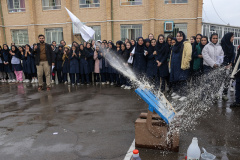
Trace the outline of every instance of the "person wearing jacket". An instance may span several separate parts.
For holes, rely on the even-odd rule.
[[[23,74],[22,70],[23,70],[21,62],[22,57],[21,54],[18,49],[14,44],[12,47],[11,45],[11,49],[9,53],[11,54],[12,58],[11,60],[12,70],[15,74],[16,78],[16,82],[18,82],[22,83],[23,81]]]
[[[31,47],[29,46],[31,45],[26,44],[25,47],[24,55],[24,59],[26,62],[26,68],[25,72],[27,73],[27,76],[26,76],[28,80],[24,81],[26,82],[30,82],[28,81],[31,80],[31,83],[38,83],[37,76],[37,71],[35,63],[35,59],[33,51]],[[36,46],[35,44],[34,46]]]
[[[213,33],[210,38],[210,42],[206,45],[202,51],[203,61],[203,68],[204,74],[208,74],[208,73],[216,68],[221,67],[219,66],[223,63],[221,62],[219,62],[219,58],[224,56],[224,53],[221,46],[218,42],[218,35],[217,33]]]
[[[185,94],[186,96],[187,92],[186,94],[187,81],[189,77],[190,71],[190,63],[192,56],[192,47],[190,42],[186,41],[186,37],[184,33],[181,31],[179,31],[176,38],[177,40],[176,44],[173,46],[169,64],[170,72],[170,82],[171,82],[173,86],[172,87],[173,91],[172,95],[171,95],[173,99],[176,99],[181,98],[178,100],[182,101],[186,100]]]
[[[13,71],[12,73],[11,64],[11,56],[9,52],[10,51],[8,46],[9,45],[5,44],[3,46],[3,53],[2,51],[3,56],[4,70],[7,74],[9,79],[8,78],[8,83],[15,82],[15,77]]]
[[[230,71],[231,67],[234,62],[235,56],[235,48],[233,44],[234,37],[234,33],[230,32],[226,34],[225,34],[221,41],[221,44],[224,54],[223,64],[227,70],[226,71],[228,74]],[[227,95],[229,86],[230,84],[230,78],[231,77],[227,76],[224,82],[224,84],[223,97],[222,95],[223,100],[227,101],[228,99]]]
[[[94,52],[91,47],[92,47],[91,44],[92,43],[86,43],[86,46],[85,51],[87,59],[88,65],[89,79],[91,84],[93,82],[93,78],[94,66],[94,62],[93,55],[94,57]]]
[[[87,57],[83,44],[81,44],[80,47],[79,57],[80,59],[80,67],[81,81],[82,81],[81,84],[82,85],[86,84],[85,83],[85,81],[88,86],[89,84],[89,71]]]
[[[54,61],[54,55],[50,44],[45,43],[45,36],[41,34],[38,37],[39,43],[34,47],[34,51],[33,51],[35,59],[35,63],[37,67],[38,83],[39,87],[38,88],[39,91],[43,89],[43,73],[45,74],[47,87],[47,91],[50,91],[51,83],[51,75],[50,77],[51,71],[51,66],[55,67],[53,66],[55,66],[53,59]]]
[[[63,46],[60,44],[58,47],[58,48],[55,53],[56,53],[56,67],[57,73],[58,83],[62,83],[63,81],[63,66],[62,68],[63,60],[62,61],[63,53]]]
[[[78,84],[76,85],[80,85],[79,77],[80,79],[79,72],[79,50],[77,50],[77,48],[73,45],[70,51],[69,59],[70,61],[70,73],[69,71],[71,78],[71,82],[72,86],[74,86],[76,82]],[[75,78],[76,76],[76,80],[75,82]]]
[[[4,70],[3,56],[2,52],[2,48],[0,45],[0,76],[1,82],[4,82],[2,83],[7,82],[6,79],[6,74]]]
[[[94,77],[96,78],[96,85],[99,84],[100,84],[100,70],[99,65],[100,63],[98,58],[100,54],[101,55],[100,47],[98,46],[96,46],[94,53],[95,66],[94,67],[94,75],[95,73]]]
[[[160,80],[161,78],[161,92],[164,92],[165,90],[165,85],[168,75],[169,77],[169,72],[167,58],[168,60],[168,54],[170,49],[168,45],[164,40],[164,35],[160,34],[158,37],[158,40],[156,45],[156,49],[157,55],[156,60],[158,69],[157,72],[157,86],[159,86],[160,84]]]
[[[68,77],[70,65],[69,60],[69,51],[70,53],[69,48],[68,46],[64,46],[63,51],[63,55],[62,59],[63,61],[62,65],[63,71],[62,69],[63,73],[63,78],[64,84],[67,84],[68,82],[68,78],[66,77]],[[69,76],[70,78],[70,75]]]

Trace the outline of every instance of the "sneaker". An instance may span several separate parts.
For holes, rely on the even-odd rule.
[[[131,86],[125,86],[124,89],[129,90],[131,89]]]
[[[110,84],[109,80],[108,82],[107,80],[106,84]]]
[[[27,79],[23,80],[23,83],[27,82],[26,81],[26,80]]]
[[[19,81],[19,83],[23,83],[23,81]]]
[[[235,91],[235,88],[234,87],[230,87],[230,91],[233,92]]]
[[[87,83],[87,87],[88,86],[91,84]]]
[[[7,81],[8,80],[4,79],[3,82],[6,83]]]
[[[182,96],[180,96],[176,94],[176,95],[171,98],[173,99],[178,99]]]
[[[222,95],[222,100],[227,101],[229,100],[227,96],[228,95]]]
[[[75,86],[74,82],[73,84],[72,82],[72,86]]]
[[[84,85],[84,83],[81,83],[81,85]]]
[[[1,82],[4,83],[4,80],[2,78]]]
[[[171,95],[171,97],[173,97],[177,95],[174,91]]]
[[[7,82],[10,83],[13,81],[9,79]]]
[[[77,83],[78,86],[80,86],[80,83]]]
[[[50,91],[52,89],[49,87],[47,87],[47,91]]]
[[[234,102],[234,103],[230,105],[230,108],[240,107],[240,103]]]
[[[67,84],[69,82],[65,81],[64,84]]]
[[[36,77],[34,81],[36,83],[38,83],[38,79]]]
[[[105,82],[100,83],[103,85],[104,85],[107,83]]]
[[[52,80],[51,83],[54,84],[55,82],[56,81]]]
[[[14,79],[13,78],[12,83],[18,82]]]
[[[184,96],[180,98],[179,101],[184,101],[188,98]]]
[[[36,80],[32,79],[31,83],[35,83],[35,81]]]
[[[125,86],[126,85],[121,85],[121,88],[124,88]]]
[[[28,79],[26,79],[25,82],[28,83],[31,81]]]
[[[114,85],[113,81],[110,85]]]

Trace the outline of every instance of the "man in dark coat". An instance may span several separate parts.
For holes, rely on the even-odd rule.
[[[38,37],[40,43],[37,44],[34,48],[35,62],[37,69],[38,80],[39,86],[38,90],[42,90],[43,86],[43,72],[46,78],[47,89],[49,92],[51,83],[50,85],[51,75],[50,77],[51,70],[51,66],[55,66],[53,59],[54,59],[54,55],[50,44],[45,43],[45,36],[41,34]]]

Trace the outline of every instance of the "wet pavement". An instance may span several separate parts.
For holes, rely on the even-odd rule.
[[[133,90],[125,90],[110,86],[81,86],[55,85],[50,92],[44,91],[38,93],[36,85],[28,84],[0,84],[0,160],[85,160],[96,160],[100,159],[113,160],[123,160],[135,136],[134,123],[140,113],[147,111],[147,105],[135,94]],[[181,160],[185,157],[187,149],[191,141],[192,137],[197,137],[199,141],[199,146],[204,148],[209,152],[217,156],[217,159],[221,159],[222,155],[226,152],[229,160],[236,160],[240,159],[240,108],[230,109],[229,106],[233,100],[230,93],[230,100],[226,103],[220,101],[214,106],[210,110],[207,115],[200,118],[199,123],[195,126],[195,130],[182,131],[180,134],[180,149],[179,153],[171,153],[154,150],[140,149],[140,155],[143,160]]]

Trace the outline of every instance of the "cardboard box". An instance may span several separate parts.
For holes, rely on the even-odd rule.
[[[161,119],[157,114],[153,114],[152,112],[148,111],[148,113],[141,113],[140,118],[138,118],[135,122],[135,146],[140,148],[144,148],[157,149],[171,151],[178,152],[179,150],[179,130],[176,128],[170,132],[169,131],[169,127],[166,123],[166,122]]]

